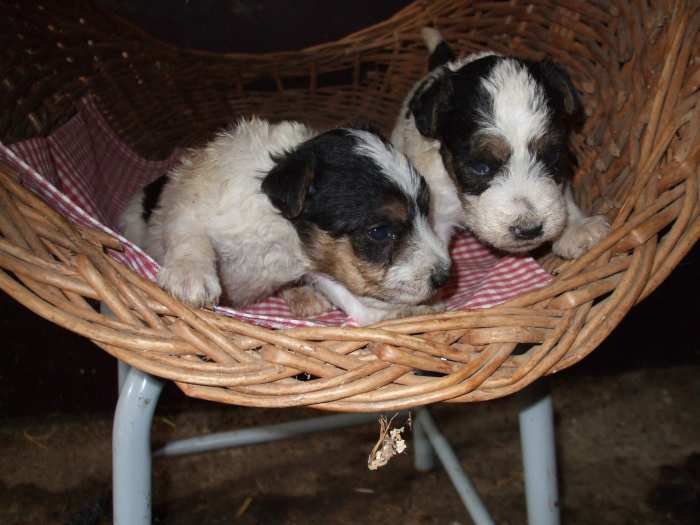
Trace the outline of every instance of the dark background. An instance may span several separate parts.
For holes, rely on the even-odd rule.
[[[331,41],[386,19],[411,2],[406,0],[301,0],[297,1],[277,0],[178,0],[151,0],[147,2],[136,0],[98,0],[97,4],[123,16],[136,23],[154,36],[182,47],[221,52],[249,52],[256,53],[299,49]]]

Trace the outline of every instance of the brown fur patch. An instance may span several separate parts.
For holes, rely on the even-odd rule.
[[[512,150],[509,144],[503,138],[496,135],[486,134],[488,135],[481,135],[478,140],[477,147],[482,151],[486,151],[493,159],[503,163],[507,162],[512,153]]]
[[[361,259],[355,254],[349,238],[345,237],[334,238],[317,228],[311,236],[311,240],[307,246],[311,259],[315,262],[317,270],[333,277],[340,282],[352,293],[359,296],[370,296],[381,299],[384,295],[383,285],[386,269],[381,264],[371,263]]]
[[[281,295],[290,309],[293,315],[300,318],[314,317],[329,311],[334,307],[329,301],[310,286],[292,286],[282,290]]]
[[[381,211],[393,222],[406,222],[409,217],[409,207],[405,200],[397,197],[387,197],[381,209]]]

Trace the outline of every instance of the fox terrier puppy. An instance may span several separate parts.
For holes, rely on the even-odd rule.
[[[127,238],[142,247],[159,262],[158,284],[183,301],[196,307],[216,303],[222,295],[236,308],[242,308],[281,289],[294,315],[318,315],[335,304],[362,326],[390,318],[441,310],[444,305],[424,305],[447,280],[450,272],[449,253],[428,222],[430,195],[428,186],[404,155],[371,129],[338,128],[320,134],[300,123],[287,121],[274,124],[255,118],[241,121],[201,149],[191,150],[177,167],[136,194],[122,213],[120,224]]]
[[[458,58],[436,30],[424,27],[423,36],[430,52],[429,73],[415,85],[406,98],[391,137],[392,143],[406,155],[428,182],[432,194],[431,221],[439,237],[447,243],[455,228],[466,227],[484,242],[507,252],[527,252],[548,241],[553,241],[553,252],[565,258],[579,257],[609,233],[608,221],[602,215],[587,217],[575,203],[569,181],[576,161],[569,146],[569,135],[583,123],[583,112],[579,97],[566,72],[550,60],[535,62],[497,54],[489,51]]]

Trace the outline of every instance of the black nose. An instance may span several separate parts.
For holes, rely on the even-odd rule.
[[[437,268],[432,274],[431,277],[431,285],[436,289],[441,287],[449,280],[450,274],[450,266]]]
[[[520,240],[530,240],[535,239],[541,236],[543,232],[543,228],[542,224],[528,224],[530,225],[515,226],[511,226],[510,230],[515,239]]]

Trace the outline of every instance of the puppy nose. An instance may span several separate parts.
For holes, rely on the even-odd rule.
[[[509,227],[512,234],[517,240],[530,240],[535,239],[541,236],[543,232],[543,224],[527,224],[525,225],[513,226]]]
[[[437,289],[443,286],[449,279],[451,270],[450,266],[442,266],[436,269],[435,269],[430,278],[432,287]]]

